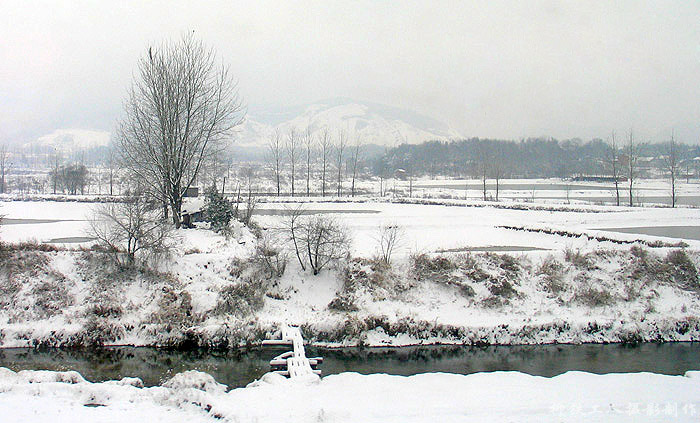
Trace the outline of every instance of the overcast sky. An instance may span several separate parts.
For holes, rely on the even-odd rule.
[[[340,96],[407,108],[444,121],[466,136],[513,138],[547,135],[559,138],[607,137],[612,130],[625,131],[631,128],[648,138],[661,137],[675,127],[685,142],[697,143],[700,136],[700,1],[584,1],[578,2],[526,1],[320,2],[262,1],[147,1],[42,2],[0,0],[0,140],[25,140],[60,128],[113,129],[138,58],[149,46],[192,30],[218,53],[239,79],[241,93],[250,108],[295,105]]]

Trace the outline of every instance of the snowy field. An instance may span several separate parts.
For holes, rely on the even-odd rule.
[[[346,203],[316,198],[302,207],[311,212],[330,212],[349,228],[353,239],[353,256],[368,256],[375,253],[377,229],[380,224],[396,224],[403,228],[405,234],[399,253],[405,256],[411,253],[434,252],[441,250],[475,249],[522,252],[533,249],[560,251],[566,248],[582,249],[614,247],[611,245],[598,245],[581,238],[566,238],[499,228],[501,226],[558,229],[623,240],[647,239],[678,242],[671,238],[603,231],[604,228],[649,227],[669,226],[680,227],[700,227],[700,216],[695,209],[641,208],[559,205],[552,209],[572,211],[548,211],[546,206],[532,206],[533,210],[511,210],[508,203],[499,203],[494,207],[488,202],[453,200],[454,206],[399,204],[381,201],[345,199]],[[0,202],[0,214],[5,215],[6,222],[0,228],[0,238],[9,242],[33,240],[43,243],[88,245],[84,240],[89,218],[96,204],[75,202],[27,201]],[[263,227],[274,229],[284,227],[284,217],[278,216],[295,207],[294,203],[276,203],[272,201],[259,204],[256,219]],[[700,240],[684,239],[692,249],[700,247]],[[535,250],[527,254],[542,255]]]
[[[700,301],[694,279],[666,281],[665,261],[679,248],[668,248],[682,241],[686,247],[680,254],[681,265],[699,266],[700,240],[604,231],[609,228],[674,226],[680,228],[700,226],[700,216],[694,208],[643,208],[567,205],[537,205],[514,209],[489,202],[449,200],[449,205],[403,204],[365,199],[355,202],[321,202],[319,198],[304,205],[307,211],[330,213],[349,229],[352,240],[351,256],[369,258],[377,252],[377,228],[383,224],[397,224],[404,232],[392,269],[378,274],[369,262],[350,262],[347,275],[343,269],[327,269],[317,276],[302,271],[292,255],[283,277],[255,287],[240,275],[241,269],[234,259],[247,260],[257,243],[248,229],[238,226],[229,239],[205,229],[177,230],[177,248],[160,269],[168,275],[133,275],[107,273],[84,252],[71,250],[91,244],[82,239],[93,204],[76,202],[16,201],[0,203],[7,224],[0,226],[0,238],[6,241],[36,240],[68,249],[44,253],[17,253],[17,260],[26,267],[12,277],[12,299],[0,314],[0,344],[8,346],[83,344],[94,336],[106,344],[177,345],[192,336],[197,344],[258,341],[284,321],[304,325],[310,340],[323,345],[406,345],[424,343],[511,344],[646,341],[661,339],[687,341],[700,339]],[[285,212],[296,204],[284,202],[261,203],[256,218],[266,236],[278,242],[284,238]],[[412,259],[425,253],[426,266],[448,265],[447,274],[417,276]],[[330,309],[333,302],[353,303],[343,309]],[[246,303],[237,303],[243,292],[253,297]],[[643,255],[630,249],[635,245],[647,249]],[[361,278],[349,286],[348,273]],[[53,297],[43,298],[45,292],[54,292]],[[376,279],[379,285],[366,285]]]
[[[0,367],[0,414],[4,422],[49,421],[57,423],[80,421],[122,422],[134,419],[156,422],[186,421],[191,422],[394,422],[567,422],[593,421],[598,422],[696,422],[700,416],[700,372],[690,371],[683,376],[668,376],[646,373],[596,375],[582,372],[570,372],[551,378],[537,377],[515,372],[499,372],[462,375],[431,373],[405,377],[380,374],[368,375],[346,373],[300,382],[269,374],[245,388],[228,390],[207,374],[194,371],[181,373],[157,387],[143,388],[140,380],[133,378],[101,383],[86,382],[77,372],[22,371],[17,373]]]

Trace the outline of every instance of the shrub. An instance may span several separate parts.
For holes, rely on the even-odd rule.
[[[67,346],[78,347],[101,347],[106,344],[113,343],[124,336],[124,328],[118,324],[109,322],[102,319],[90,318],[87,322],[82,332],[67,342]]]
[[[36,284],[32,289],[31,293],[34,298],[34,304],[35,310],[40,317],[45,318],[50,317],[55,315],[68,306],[72,305],[74,300],[70,295],[66,287],[66,280],[64,276],[55,272],[49,272],[44,280]]]
[[[89,308],[87,314],[96,316],[102,318],[118,318],[122,316],[124,311],[122,307],[118,304],[109,304],[102,303],[98,304],[95,304]]]
[[[158,311],[152,317],[153,322],[158,323],[164,323],[170,326],[188,326],[197,320],[193,313],[191,295],[186,291],[176,291],[171,286],[165,285],[162,289],[158,304]]]
[[[593,270],[595,267],[590,257],[586,254],[580,252],[580,250],[572,250],[568,248],[565,251],[565,260],[570,263],[575,267],[582,270]]]
[[[229,285],[220,290],[218,303],[213,310],[215,314],[231,314],[240,317],[245,317],[260,309],[264,306],[264,297],[266,289],[264,287],[263,281],[247,278],[234,284]]]
[[[232,203],[220,194],[214,185],[205,191],[205,202],[203,210],[204,220],[209,223],[214,231],[219,232],[228,227],[234,215],[234,211]]]
[[[500,279],[493,283],[488,286],[489,292],[494,296],[508,299],[513,297],[517,295],[517,291],[514,289],[512,284],[508,281],[504,279]]]
[[[348,257],[351,241],[348,231],[335,218],[325,215],[303,216],[303,208],[296,208],[290,215],[288,220],[289,238],[292,243],[299,262],[303,270],[309,267],[314,275],[318,275],[326,267],[338,264],[341,260]]]
[[[486,256],[488,258],[493,262],[501,269],[513,275],[518,275],[521,270],[521,266],[519,262],[515,257],[508,254],[499,254],[487,253]]]
[[[375,237],[378,247],[378,258],[388,265],[391,261],[392,255],[397,247],[402,241],[404,237],[404,232],[401,226],[396,223],[390,224],[383,224],[379,226]]]
[[[347,295],[337,295],[328,305],[328,309],[331,310],[345,312],[352,312],[360,310],[355,303],[354,299]]]
[[[288,261],[288,253],[283,249],[281,247],[273,246],[269,238],[267,237],[260,237],[257,242],[254,254],[253,259],[261,268],[269,278],[279,278],[284,274]]]
[[[394,273],[391,265],[383,260],[378,258],[374,259],[354,258],[347,263],[342,270],[343,286],[328,306],[330,310],[345,311],[357,311],[356,299],[358,292],[369,292],[375,300],[382,300],[392,296],[407,288],[398,282],[399,278]]]
[[[685,289],[696,289],[700,288],[698,281],[698,272],[696,267],[688,255],[685,250],[673,250],[668,253],[666,257],[666,265],[669,277],[679,286]]]
[[[483,268],[482,264],[471,254],[463,254],[456,257],[456,264],[460,271],[464,272],[466,277],[471,280],[480,283],[488,280],[492,277]],[[484,256],[488,258],[489,254]]]
[[[609,291],[602,288],[596,288],[590,285],[586,285],[577,290],[572,299],[575,302],[590,307],[597,307],[614,304],[614,298]]]
[[[171,227],[168,222],[160,218],[155,206],[146,200],[146,196],[138,195],[120,202],[102,204],[98,206],[89,222],[88,236],[95,238],[106,254],[118,265],[122,267],[133,267],[139,259],[140,263],[156,262],[169,253],[173,243]]]
[[[426,254],[417,254],[410,257],[412,271],[414,276],[418,281],[431,280],[438,282],[449,283],[454,280],[453,271],[458,267],[449,259],[442,256],[437,256],[432,258]]]
[[[564,266],[552,256],[547,256],[537,269],[536,274],[542,276],[542,285],[546,291],[554,294],[558,294],[562,292],[566,289],[566,285],[564,281]]]

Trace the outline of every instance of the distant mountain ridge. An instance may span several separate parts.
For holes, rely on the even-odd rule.
[[[39,147],[51,147],[61,152],[66,153],[100,147],[104,147],[110,145],[111,136],[110,132],[93,130],[69,128],[63,129],[55,129],[52,133],[38,137],[35,141],[23,144],[24,148]]]
[[[408,110],[376,103],[357,101],[346,98],[335,98],[296,106],[260,109],[251,111],[237,131],[235,141],[237,147],[259,148],[265,146],[276,130],[285,137],[292,128],[304,133],[308,127],[315,136],[327,127],[334,139],[340,130],[345,130],[349,143],[354,143],[357,138],[364,144],[373,144],[389,147],[404,143],[415,144],[430,140],[447,140],[460,138],[460,135],[446,124],[430,117]],[[34,141],[24,144],[25,148],[37,147],[50,148],[66,153],[106,146],[110,144],[111,134],[106,131],[72,128],[63,128],[39,137]]]
[[[283,135],[293,128],[299,131],[305,131],[308,127],[314,135],[327,127],[334,136],[340,130],[345,130],[352,143],[357,136],[363,143],[391,146],[403,143],[415,144],[430,140],[446,140],[460,137],[460,135],[446,124],[430,117],[408,110],[376,103],[358,101],[346,98],[334,98],[308,104],[283,108],[256,110],[251,111],[239,131],[236,143],[243,146],[263,146],[277,129]]]

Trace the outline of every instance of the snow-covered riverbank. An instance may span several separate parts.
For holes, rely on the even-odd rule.
[[[639,225],[697,225],[698,218],[692,209],[612,209],[607,213],[564,212],[406,204],[310,204],[309,211],[333,213],[347,226],[354,240],[352,258],[315,276],[300,269],[292,252],[286,270],[280,278],[262,271],[254,256],[258,241],[248,229],[237,224],[229,238],[201,229],[178,230],[175,250],[156,272],[110,268],[109,260],[93,250],[76,248],[75,244],[49,241],[80,236],[90,205],[84,203],[12,202],[1,205],[10,224],[1,226],[2,238],[16,242],[36,238],[47,243],[8,246],[0,263],[0,347],[109,345],[116,344],[227,348],[237,344],[255,343],[274,334],[281,322],[300,324],[307,340],[320,345],[403,345],[427,343],[508,344],[673,341],[700,340],[700,285],[698,275],[700,240],[686,240],[688,248],[652,248],[654,242],[674,240],[644,235],[608,233],[601,242],[592,228],[620,227],[632,219]],[[391,222],[405,228],[405,238],[390,268],[374,260],[376,227]],[[265,204],[258,219],[266,237],[281,244],[287,235],[280,228],[283,218],[275,214],[282,205]],[[559,235],[557,231],[530,232],[505,229],[502,224],[558,229],[592,236]]]
[[[58,423],[80,421],[121,422],[136,419],[152,422],[188,421],[193,423],[222,421],[241,422],[466,422],[499,422],[508,421],[555,422],[606,421],[625,422],[697,421],[700,414],[700,372],[688,372],[683,376],[669,376],[647,373],[597,375],[580,372],[570,372],[551,378],[537,377],[515,372],[480,373],[469,375],[431,373],[405,377],[380,374],[368,375],[344,373],[301,383],[268,374],[248,387],[228,391],[207,374],[194,371],[179,374],[157,387],[144,388],[138,379],[131,378],[101,383],[88,383],[76,372],[23,371],[16,373],[0,367],[0,414],[5,422],[47,422]]]

